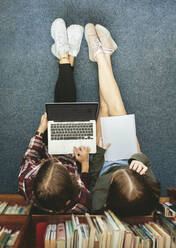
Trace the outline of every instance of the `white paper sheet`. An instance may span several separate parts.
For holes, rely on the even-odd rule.
[[[103,144],[111,143],[111,145],[105,153],[105,161],[113,161],[123,159],[129,159],[132,154],[137,153],[136,127],[135,122],[135,117],[134,113],[129,115],[119,116],[105,117],[101,117],[101,124],[102,132]]]

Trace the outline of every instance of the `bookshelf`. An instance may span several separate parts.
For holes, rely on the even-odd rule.
[[[28,231],[30,220],[29,216],[16,216],[18,215],[11,216],[5,215],[1,215],[0,218],[0,225],[5,225],[7,228],[12,229],[15,231],[19,230],[20,232],[15,243],[14,248],[27,248],[28,246],[28,241],[29,237],[28,235]]]
[[[36,225],[40,222],[46,222],[49,224],[57,224],[64,221],[69,220],[71,220],[71,215],[56,215],[40,214],[18,215],[5,215],[1,214],[0,217],[0,226],[4,225],[15,230],[20,230],[20,234],[19,234],[14,246],[12,247],[17,248],[35,248],[35,231]],[[26,206],[26,203],[23,197],[18,194],[0,194],[0,201],[6,201],[10,204],[17,204],[21,205]],[[142,224],[146,221],[153,221],[153,216],[136,216],[138,217],[123,218],[123,222],[124,221],[130,224]],[[163,203],[169,201],[170,197],[161,197],[159,202]],[[85,215],[77,215],[83,224],[86,220]],[[91,219],[95,217],[95,215],[91,215]],[[103,215],[100,216],[103,217]]]
[[[14,230],[12,231],[17,231],[19,230],[20,232],[15,243],[13,247],[16,248],[28,248],[28,238],[29,240],[28,230],[30,225],[31,217],[28,215],[19,215],[15,214],[11,215],[7,214],[6,215],[2,214],[0,216],[0,226],[6,226],[4,227]],[[13,205],[17,204],[23,206],[27,206],[27,205],[24,199],[21,195],[17,194],[0,194],[0,202],[8,202],[9,205]]]

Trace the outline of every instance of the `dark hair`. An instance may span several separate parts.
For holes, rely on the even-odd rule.
[[[34,196],[34,200],[38,206],[44,209],[55,211],[57,212],[64,209],[67,201],[69,200],[74,201],[74,200],[78,194],[80,189],[76,181],[76,180],[75,176],[70,175],[67,169],[63,166],[57,161],[53,159],[50,159],[43,161],[40,168],[34,180],[33,187]]]
[[[158,207],[160,190],[159,183],[151,180],[147,175],[141,175],[134,171],[128,168],[124,168],[126,169],[121,169],[115,172],[109,191],[107,201],[107,208],[112,210],[115,214],[121,217],[132,216],[146,215],[150,214]]]

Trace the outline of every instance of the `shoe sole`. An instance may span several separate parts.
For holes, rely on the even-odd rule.
[[[71,25],[67,28],[68,43],[72,45],[75,45],[71,43],[73,42],[72,41],[71,37],[72,39],[75,33],[76,35],[77,33],[77,36],[73,38],[77,38],[72,40],[74,40],[74,41],[76,40],[77,53],[78,54],[79,52],[82,40],[84,29],[81,25],[73,24]],[[70,51],[69,52],[69,53],[71,56],[78,56],[74,54],[75,55],[72,55]]]
[[[51,26],[51,35],[54,40],[55,40],[55,38],[54,34],[55,30],[57,27],[57,25],[61,23],[64,24],[66,30],[66,25],[64,20],[62,18],[58,18],[54,20]]]
[[[93,56],[91,55],[89,47],[89,42],[88,39],[89,41],[88,37],[87,32],[86,30],[89,28],[87,27],[91,25],[92,26],[93,25],[95,29],[95,26],[93,24],[89,23],[90,24],[86,24],[85,29],[85,38],[87,42],[88,46],[89,54],[89,59],[93,62],[95,62],[95,60]],[[96,32],[96,29],[95,30]],[[98,37],[98,36],[97,35],[97,37]]]
[[[73,25],[74,27],[74,32],[73,33],[77,32],[75,33],[79,32],[81,39],[82,40],[84,29],[82,26],[73,24],[71,25],[67,28],[67,32],[68,38],[69,40],[70,35],[72,32],[71,33],[72,29]]]
[[[110,32],[103,26],[99,24],[96,24],[95,28],[97,32],[99,30],[106,34],[106,35],[110,37],[111,40],[113,45],[113,50],[114,48],[113,52],[117,49],[117,45],[114,40],[113,40]],[[101,39],[100,40],[101,42]]]

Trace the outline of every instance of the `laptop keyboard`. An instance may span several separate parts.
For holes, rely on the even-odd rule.
[[[84,139],[82,140],[89,139],[93,139],[93,123],[74,123],[70,122],[68,123],[63,123],[51,124],[51,140],[79,140]]]

